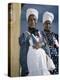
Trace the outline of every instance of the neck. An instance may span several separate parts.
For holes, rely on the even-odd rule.
[[[52,31],[48,30],[44,29],[45,32],[50,32]]]
[[[28,30],[32,31],[30,30],[35,30],[37,28],[28,27]]]
[[[35,28],[28,27],[28,31],[31,33],[35,34],[36,31],[37,33],[37,29]]]

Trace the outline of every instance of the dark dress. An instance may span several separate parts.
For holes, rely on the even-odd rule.
[[[54,43],[53,37],[55,37],[58,41],[58,35],[52,32],[42,31],[43,39],[47,40],[46,41],[46,43],[49,49],[50,49],[50,53],[48,50],[48,53],[52,59],[55,65],[56,69],[53,71],[51,71],[51,74],[58,74],[59,73],[58,70],[58,64],[59,66],[58,61],[59,58],[58,49]],[[45,49],[46,51],[46,46]]]

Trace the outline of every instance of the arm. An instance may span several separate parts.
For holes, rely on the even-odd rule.
[[[22,73],[27,74],[28,73],[27,62],[27,55],[29,47],[29,42],[26,36],[25,37],[25,33],[23,33],[19,38],[20,51],[19,57],[19,61],[22,68]]]
[[[25,42],[25,37],[24,32],[19,38],[19,44],[20,46],[24,44]]]
[[[53,41],[57,48],[59,47],[59,44],[56,38],[54,37],[53,36]]]

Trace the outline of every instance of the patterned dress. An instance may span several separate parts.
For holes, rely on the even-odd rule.
[[[50,54],[49,54],[53,61],[55,65],[56,69],[53,71],[51,71],[51,74],[58,74],[58,57],[59,59],[58,55],[59,57],[58,53],[58,49],[54,43],[54,39],[57,39],[58,41],[58,35],[52,32],[42,31],[43,39],[43,40],[47,41],[45,42],[50,50]],[[48,51],[48,53],[49,53],[49,52]]]

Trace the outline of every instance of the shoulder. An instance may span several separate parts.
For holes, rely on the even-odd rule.
[[[58,34],[54,33],[53,31],[52,34],[58,41]]]
[[[23,33],[19,35],[21,36],[18,38],[22,38],[26,35]]]
[[[20,34],[21,39],[22,37],[26,37],[27,36],[27,32],[29,31],[26,31]]]
[[[41,35],[44,36],[45,36],[45,32],[44,31],[40,31]]]

